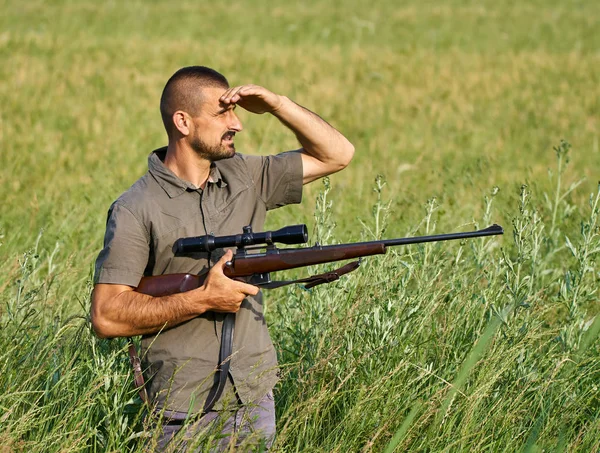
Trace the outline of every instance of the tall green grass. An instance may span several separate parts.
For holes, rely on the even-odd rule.
[[[574,244],[559,223],[548,229],[543,219],[553,213],[536,209],[527,186],[522,187],[516,216],[507,232],[515,241],[486,238],[456,245],[430,244],[398,250],[381,260],[370,259],[361,271],[338,284],[338,291],[323,287],[308,293],[289,290],[287,302],[274,307],[276,343],[282,345],[281,356],[291,365],[279,393],[283,407],[280,422],[283,426],[278,445],[300,451],[597,451],[600,446],[598,435],[600,359],[598,348],[597,292],[598,274],[592,257],[600,250],[600,231],[598,224],[600,193],[592,193],[586,210],[575,220],[581,224]],[[435,222],[434,203],[427,203],[422,233]],[[493,216],[491,197],[485,197],[485,217]],[[561,218],[574,207],[564,203],[557,211]],[[373,212],[379,213],[383,203],[378,201]]]
[[[394,249],[383,257],[366,259],[360,269],[337,283],[308,290],[293,288],[272,293],[267,312],[283,370],[283,379],[276,392],[279,430],[275,451],[596,451],[600,445],[598,434],[600,364],[597,309],[598,272],[593,261],[600,248],[600,192],[591,193],[588,204],[573,219],[581,229],[563,231],[564,221],[555,221],[553,230],[543,219],[561,219],[575,207],[564,202],[555,210],[537,209],[528,188],[523,185],[507,238],[485,238],[457,243],[425,244]],[[2,319],[1,440],[7,451],[142,451],[145,439],[140,402],[134,393],[123,340],[95,340],[85,313],[87,302],[83,300],[80,314],[64,318],[65,305],[51,303],[61,277],[53,252],[37,246],[22,256],[9,289],[5,287]],[[314,238],[326,244],[337,240],[329,182],[316,199]],[[363,238],[373,239],[384,235],[390,215],[384,180],[377,178],[372,219],[363,220]],[[436,231],[438,204],[433,199],[424,205],[424,218],[413,229],[424,234]],[[482,199],[484,217],[478,222],[487,223],[494,217],[493,194]]]
[[[233,83],[260,83],[318,112],[348,136],[358,149],[352,165],[326,182],[306,186],[304,204],[275,211],[268,218],[268,227],[307,222],[313,242],[330,243],[475,229],[499,222],[506,228],[504,237],[396,248],[384,256],[364,260],[360,268],[337,283],[307,291],[295,287],[267,293],[267,316],[284,375],[276,390],[278,429],[275,451],[598,451],[599,414],[598,211],[600,63],[597,4],[588,1],[452,2],[331,1],[207,3],[36,1],[3,3],[0,18],[0,274],[0,451],[142,451],[145,441],[141,407],[133,389],[124,340],[97,340],[91,332],[88,316],[92,263],[100,249],[107,206],[145,171],[147,153],[165,143],[157,102],[166,79],[180,66],[202,63],[222,71]],[[264,154],[297,147],[294,137],[272,118],[241,113],[245,129],[236,139],[239,151]]]

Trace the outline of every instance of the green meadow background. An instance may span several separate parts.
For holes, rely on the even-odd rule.
[[[331,243],[471,230],[499,222],[505,229],[505,236],[398,248],[384,256],[366,259],[360,269],[337,283],[307,291],[296,287],[267,293],[267,314],[282,368],[282,380],[276,389],[278,434],[273,451],[288,452],[600,451],[600,325],[598,296],[600,127],[600,3],[589,0],[468,1],[255,1],[241,2],[0,1],[0,448],[0,452],[145,451],[154,441],[144,435],[141,407],[132,386],[124,340],[97,340],[91,332],[88,313],[93,261],[101,248],[107,209],[112,201],[145,172],[148,152],[167,143],[157,104],[166,79],[181,66],[201,64],[220,70],[232,84],[255,83],[285,95],[316,112],[344,133],[356,147],[355,158],[346,170],[305,188],[303,204],[270,213],[269,228],[306,222],[314,242]],[[293,135],[273,118],[241,112],[245,130],[235,137],[238,151],[266,155],[298,147]],[[261,450],[248,439],[247,450]]]

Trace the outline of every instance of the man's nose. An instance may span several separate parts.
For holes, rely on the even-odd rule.
[[[242,131],[243,127],[241,122],[239,118],[232,109],[231,111],[230,109],[228,128],[237,132],[238,132]]]

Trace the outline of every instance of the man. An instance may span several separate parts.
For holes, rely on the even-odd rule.
[[[267,210],[301,201],[301,185],[343,169],[350,162],[355,149],[346,138],[318,116],[287,98],[255,85],[230,87],[224,76],[208,67],[196,66],[179,69],[168,81],[161,97],[160,110],[168,138],[168,146],[154,151],[149,158],[149,171],[113,203],[109,211],[104,246],[97,259],[91,311],[93,328],[98,336],[104,338],[142,335],[142,354],[148,380],[146,387],[155,410],[163,411],[169,421],[157,443],[162,450],[181,427],[183,418],[202,412],[213,384],[215,369],[219,364],[220,338],[225,313],[237,313],[227,383],[223,395],[195,426],[203,427],[220,417],[226,433],[261,432],[269,445],[274,435],[275,419],[272,389],[277,381],[276,356],[262,313],[262,299],[257,287],[227,278],[223,273],[224,264],[233,257],[231,252],[198,253],[190,257],[173,256],[172,246],[178,238],[208,234],[223,235],[239,234],[243,226],[251,225],[255,231],[262,231]],[[242,125],[235,112],[236,105],[254,114],[271,113],[295,134],[303,148],[267,157],[236,154],[234,140]],[[161,297],[152,297],[135,291],[142,276],[178,273],[203,273],[210,268],[206,280],[197,290]],[[190,440],[188,435],[174,437],[169,449],[177,439]]]

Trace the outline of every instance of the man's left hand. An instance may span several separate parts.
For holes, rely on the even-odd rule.
[[[220,98],[220,102],[227,108],[239,105],[246,110],[256,114],[271,113],[276,117],[295,134],[302,147],[299,151],[302,157],[303,184],[305,184],[345,168],[349,163],[354,153],[354,147],[342,134],[313,112],[297,104],[285,96],[278,95],[260,86],[250,84],[231,88],[225,91]]]
[[[250,112],[255,114],[272,113],[276,112],[282,106],[282,97],[260,86],[249,84],[247,85],[237,86],[229,89],[220,97],[220,101],[226,105],[238,105]]]

